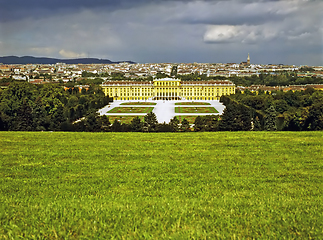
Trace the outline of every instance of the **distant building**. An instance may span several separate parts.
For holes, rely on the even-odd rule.
[[[163,78],[161,79],[156,79],[152,82],[131,81],[109,81],[102,84],[101,86],[106,96],[112,97],[116,100],[219,100],[222,95],[226,95],[235,94],[235,85],[231,81],[225,80],[201,81],[181,81],[180,79],[168,78]]]
[[[245,67],[250,66],[250,57],[248,52],[247,62],[242,62],[240,63],[240,67]]]

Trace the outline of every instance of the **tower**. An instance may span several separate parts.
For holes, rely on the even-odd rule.
[[[247,65],[250,65],[250,57],[248,52]]]

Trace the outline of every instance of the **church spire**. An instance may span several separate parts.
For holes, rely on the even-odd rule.
[[[247,64],[250,65],[250,57],[248,52]]]

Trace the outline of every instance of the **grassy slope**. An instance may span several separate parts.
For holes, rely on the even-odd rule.
[[[42,133],[0,132],[1,151],[0,180],[0,236],[6,238],[31,237],[48,239],[61,238],[100,238],[104,239],[119,238],[133,239],[152,238],[264,238],[322,238],[323,220],[322,212],[323,180],[323,132],[281,132],[277,133],[261,132],[154,134],[132,133]]]

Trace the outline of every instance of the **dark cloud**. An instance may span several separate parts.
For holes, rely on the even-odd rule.
[[[0,0],[0,53],[4,55],[29,55],[55,57],[89,56],[117,60],[132,60],[138,62],[240,62],[245,60],[247,53],[251,52],[254,63],[265,63],[322,64],[322,38],[323,34],[321,9],[323,1],[287,0],[282,1],[266,0],[252,0],[202,1],[184,0],[178,1],[156,0],[94,0],[90,1],[80,0],[58,0],[54,1],[40,0]]]
[[[79,11],[85,9],[103,9],[106,11],[114,11],[120,9],[127,9],[136,7],[144,5],[148,3],[155,2],[161,2],[158,0],[56,0],[52,1],[42,0],[28,0],[24,1],[18,0],[0,0],[0,21],[3,22],[26,18],[32,17],[33,18],[40,18],[55,14],[59,12],[74,12]]]
[[[172,2],[184,2],[182,3],[196,2],[196,0],[24,0],[26,1],[18,0],[0,0],[0,21],[2,22],[29,17],[43,17],[49,14],[54,14],[58,11],[77,11],[83,9],[98,9],[103,8],[107,11],[112,11],[120,9],[125,9],[137,7],[142,6],[148,4],[160,4]],[[276,0],[232,0],[235,2],[267,2],[274,1]],[[200,0],[200,2],[220,2],[223,0]]]

